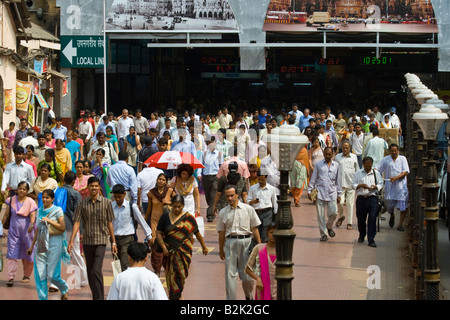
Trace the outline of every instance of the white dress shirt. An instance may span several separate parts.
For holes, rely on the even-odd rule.
[[[273,208],[274,213],[277,213],[278,208],[276,188],[271,185],[267,183],[264,187],[261,187],[259,183],[251,186],[248,193],[247,200],[248,204],[251,200],[259,199],[259,202],[252,205],[252,207],[256,210],[260,209]]]
[[[365,197],[372,196],[377,196],[378,192],[382,189],[383,185],[383,178],[377,170],[372,170],[368,173],[363,169],[359,169],[356,173],[352,181],[352,188],[356,190],[356,196],[361,196]],[[359,184],[365,184],[369,186],[377,185],[377,190],[371,190],[363,188],[356,189]],[[377,180],[375,184],[375,179]],[[375,177],[376,174],[376,178]]]
[[[132,118],[128,117],[126,118],[120,118],[118,122],[118,139],[123,138],[125,138],[129,133],[129,128],[132,126],[134,126],[134,122]]]
[[[12,162],[6,165],[6,168],[3,174],[2,184],[1,187],[1,191],[5,191],[7,187],[13,190],[17,190],[18,184],[23,181],[26,181],[30,187],[34,177],[34,171],[32,166],[23,161],[17,166],[16,162]]]
[[[235,209],[228,205],[224,208],[220,210],[218,219],[217,224],[217,232],[224,231],[226,237],[230,235],[252,235],[252,228],[257,227],[261,224],[261,222],[253,207],[240,201]]]
[[[359,169],[359,166],[356,154],[350,153],[347,157],[342,153],[340,153],[335,156],[335,161],[339,163],[339,167],[341,172],[342,184],[342,188],[351,189],[352,187],[352,181],[355,174]]]
[[[114,235],[119,236],[135,235],[134,221],[132,220],[136,220],[143,230],[148,240],[152,237],[151,229],[145,221],[143,215],[135,203],[132,205],[133,211],[133,216],[131,215],[130,208],[131,210],[129,201],[124,200],[121,206],[119,207],[116,201],[112,202],[113,211],[114,211],[115,218],[112,222],[114,229]]]

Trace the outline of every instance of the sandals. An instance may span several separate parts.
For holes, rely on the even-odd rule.
[[[7,287],[12,287],[13,285],[13,279],[12,279],[8,280],[8,282],[6,284]]]
[[[68,293],[65,294],[61,296],[61,300],[68,300]]]
[[[336,227],[340,227],[342,224],[342,223],[345,219],[345,217],[343,216],[341,217],[340,217],[336,223]]]
[[[27,283],[31,280],[30,279],[29,277],[23,277],[23,280],[22,278],[21,283]]]

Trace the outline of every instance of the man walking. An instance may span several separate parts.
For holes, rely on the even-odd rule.
[[[257,174],[258,183],[250,187],[247,199],[249,205],[251,205],[255,210],[261,222],[261,223],[258,229],[262,243],[267,243],[268,239],[268,234],[267,232],[269,227],[274,220],[274,216],[277,212],[278,208],[276,188],[271,185],[267,183],[267,175],[260,170]]]
[[[350,136],[349,141],[352,147],[352,150],[354,154],[356,154],[358,160],[359,168],[362,168],[362,154],[363,148],[364,134],[362,131],[362,127],[360,123],[356,123],[354,129],[355,127],[355,132],[353,132]]]
[[[376,167],[380,174],[384,174],[385,186],[384,199],[387,211],[391,216],[389,221],[389,225],[392,229],[395,223],[395,217],[394,210],[397,209],[401,212],[399,223],[397,229],[399,231],[404,231],[403,222],[406,215],[408,200],[407,175],[409,174],[409,167],[408,162],[405,156],[399,155],[398,144],[391,144],[389,148],[390,152],[389,156],[384,157],[382,161]]]
[[[346,207],[347,217],[347,230],[353,230],[352,222],[355,197],[355,191],[352,187],[352,181],[355,174],[359,169],[358,159],[356,155],[350,152],[351,147],[348,141],[345,141],[342,145],[342,152],[336,155],[335,160],[339,165],[339,169],[341,173],[342,189],[341,200],[338,204],[338,215],[339,217],[336,223],[336,227],[340,227],[345,219],[344,213],[344,206]]]
[[[74,183],[77,178],[75,172],[69,170],[64,177],[64,185],[60,188],[66,190],[67,194],[66,210],[64,213],[65,224],[67,232],[72,232],[74,224],[73,217],[75,210],[76,206],[82,199],[81,194],[73,188]],[[80,273],[75,272],[76,279],[77,283],[82,287],[86,286],[88,282],[87,270],[85,260],[81,254],[80,239],[80,232],[77,232],[74,238],[74,244],[73,249],[71,253],[71,261],[73,265],[80,269]]]
[[[26,181],[30,187],[32,181],[35,177],[33,167],[24,161],[25,157],[24,148],[20,146],[15,146],[13,149],[15,160],[6,165],[6,168],[4,172],[1,187],[1,192],[5,198],[6,196],[6,190],[9,189],[9,196],[15,195],[20,182]]]
[[[342,181],[338,163],[332,160],[333,152],[332,147],[326,147],[324,150],[324,160],[320,160],[315,166],[311,178],[308,189],[308,197],[311,201],[311,193],[314,188],[318,191],[316,203],[316,207],[320,234],[321,236],[320,241],[328,241],[327,232],[330,237],[335,237],[335,233],[332,228],[337,215],[337,204],[341,201],[340,197],[342,192]],[[325,223],[325,208],[327,211],[328,221]]]
[[[113,145],[105,140],[105,133],[101,131],[99,131],[96,135],[97,141],[94,142],[90,147],[88,155],[88,160],[93,161],[91,160],[95,160],[95,156],[98,149],[102,149],[106,152],[104,156],[103,161],[108,163],[108,166],[110,166],[118,161],[118,157],[114,147],[113,146]]]
[[[110,167],[106,180],[111,189],[117,184],[120,184],[124,186],[126,193],[126,200],[134,202],[132,203],[137,203],[138,185],[137,178],[134,169],[128,165],[128,160],[129,154],[125,151],[119,151],[119,161],[115,164]]]
[[[215,197],[217,192],[218,185],[218,181],[217,174],[219,170],[220,166],[223,162],[223,154],[216,149],[216,145],[215,136],[211,136],[210,140],[206,142],[207,144],[207,150],[204,156],[204,167],[202,171],[203,176],[202,179],[203,188],[205,192],[205,198],[208,206],[207,211],[207,221],[212,222],[215,217],[213,210],[213,206]]]
[[[384,157],[385,152],[388,148],[388,146],[387,142],[383,139],[379,137],[379,130],[375,128],[372,132],[373,137],[368,143],[366,147],[363,152],[363,157],[371,157],[373,160],[373,167],[376,167],[381,161]]]
[[[113,254],[117,254],[117,248],[112,221],[114,218],[114,214],[110,200],[100,195],[100,180],[96,177],[89,177],[88,184],[89,196],[77,204],[73,218],[74,222],[73,229],[68,247],[69,254],[71,254],[74,246],[74,239],[80,229],[81,222],[84,228],[82,241],[83,245],[84,254],[86,261],[89,285],[92,293],[93,300],[104,300],[104,288],[102,268],[108,238],[110,237],[111,241],[111,249]]]
[[[363,169],[359,170],[355,175],[352,182],[352,186],[356,191],[357,196],[356,205],[356,211],[359,235],[358,242],[362,243],[367,233],[368,241],[368,245],[371,247],[376,247],[376,244],[374,240],[376,233],[376,224],[378,212],[378,192],[383,188],[383,181],[380,173],[372,168],[373,159],[369,157],[365,157],[363,160]]]
[[[219,253],[221,260],[225,260],[225,268],[226,296],[227,300],[236,300],[236,295],[237,275],[241,279],[244,292],[247,300],[252,300],[253,279],[245,273],[245,269],[249,255],[249,247],[253,236],[257,244],[261,243],[258,228],[261,223],[254,209],[250,206],[238,200],[238,195],[234,186],[230,184],[225,191],[225,196],[229,205],[220,210],[217,224],[217,228],[219,235]]]

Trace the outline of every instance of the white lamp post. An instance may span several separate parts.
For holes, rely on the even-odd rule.
[[[277,295],[277,300],[292,300],[292,296],[293,264],[292,259],[293,245],[296,234],[292,229],[293,223],[291,208],[291,201],[287,199],[287,193],[289,186],[289,171],[292,170],[293,164],[299,152],[309,141],[305,135],[300,134],[299,128],[289,127],[279,127],[272,129],[271,134],[264,136],[263,140],[265,141],[272,158],[280,171],[280,198],[278,201],[278,211],[276,215],[276,219],[278,230],[273,233],[276,244],[276,252],[277,256],[276,265]]]
[[[424,223],[426,230],[426,251],[424,276],[425,288],[425,300],[439,300],[440,294],[439,295],[440,273],[438,262],[438,250],[437,227],[437,222],[439,218],[438,195],[439,190],[438,177],[436,165],[434,144],[436,140],[438,132],[443,123],[448,119],[448,115],[438,108],[432,105],[426,105],[413,115],[413,120],[417,122],[423,134],[424,138],[427,142],[427,147],[428,159],[426,163],[425,183],[423,186],[425,197]]]

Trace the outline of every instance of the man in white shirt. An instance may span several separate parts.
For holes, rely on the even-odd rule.
[[[376,167],[383,159],[385,154],[385,150],[388,150],[388,143],[383,139],[379,137],[379,130],[375,128],[372,132],[373,137],[368,143],[366,147],[364,148],[363,153],[363,158],[366,157],[371,157],[373,160],[373,167]]]
[[[144,231],[147,240],[151,239],[152,235],[151,229],[145,221],[143,215],[136,204],[131,204],[129,201],[125,200],[126,194],[125,187],[120,184],[116,184],[112,189],[113,199],[112,206],[115,218],[112,222],[114,229],[114,234],[118,251],[118,256],[120,260],[122,271],[126,270],[129,265],[127,251],[128,246],[136,240],[136,225],[139,224]]]
[[[128,116],[128,111],[127,109],[123,109],[122,114],[118,122],[118,134],[119,146],[120,150],[124,150],[124,141],[125,137],[129,134],[129,130],[131,126],[134,126],[134,122],[132,118]]]
[[[218,121],[221,128],[228,129],[229,127],[229,123],[233,121],[233,120],[232,116],[228,113],[228,110],[225,106],[222,110],[222,114],[219,117]]]
[[[358,223],[358,227],[359,235],[358,242],[362,243],[367,234],[368,244],[371,247],[376,247],[374,240],[376,233],[376,224],[378,212],[378,192],[383,188],[383,179],[378,171],[372,169],[373,160],[369,157],[363,158],[363,168],[356,173],[352,181],[352,185],[356,192],[357,197],[356,204],[356,212]]]
[[[278,209],[277,196],[275,187],[274,187],[267,183],[267,175],[261,172],[261,169],[257,174],[258,183],[250,187],[247,199],[248,204],[252,206],[255,210],[261,222],[258,228],[260,234],[261,242],[265,244],[268,240],[268,229],[274,219],[274,215],[276,214]]]
[[[83,147],[84,153],[84,158],[87,158],[89,150],[90,150],[91,142],[91,138],[92,140],[94,130],[92,125],[89,121],[89,114],[84,112],[82,120],[78,125],[78,130],[80,135],[80,139],[82,139],[84,143],[84,149]]]
[[[253,279],[244,272],[249,256],[249,249],[253,236],[259,245],[260,239],[258,227],[261,223],[254,209],[249,205],[240,201],[234,185],[230,185],[225,188],[224,192],[228,205],[220,210],[217,225],[217,230],[219,234],[219,255],[221,260],[225,260],[226,300],[236,300],[237,277],[239,274],[246,299],[252,300],[252,293],[254,284]]]
[[[20,146],[24,148],[25,148],[29,145],[31,145],[35,148],[39,148],[39,144],[36,138],[33,136],[35,132],[34,131],[32,128],[28,128],[27,131],[27,137],[20,140],[19,145]]]
[[[25,157],[24,148],[20,146],[15,146],[13,150],[15,158],[14,162],[8,163],[4,172],[1,187],[1,193],[6,197],[6,189],[9,188],[10,190],[10,195],[14,195],[20,182],[26,181],[30,187],[31,183],[34,178],[34,171],[31,165],[24,162]]]
[[[98,149],[104,149],[105,153],[105,155],[103,161],[108,162],[108,166],[112,166],[111,165],[118,162],[118,156],[112,144],[108,142],[107,143],[105,139],[105,135],[106,134],[101,131],[99,131],[96,136],[97,140],[96,142],[91,145],[87,158],[91,161],[95,159],[95,155]]]
[[[352,186],[352,181],[355,174],[359,169],[358,159],[356,155],[350,152],[351,148],[349,141],[345,141],[342,145],[342,152],[335,156],[335,161],[339,164],[340,172],[341,172],[342,186],[341,200],[338,204],[338,215],[339,217],[336,223],[336,227],[340,227],[345,219],[343,212],[344,210],[344,206],[346,207],[347,217],[347,230],[353,230],[352,222],[355,197],[355,191]]]
[[[362,128],[360,123],[355,124],[355,132],[353,132],[350,136],[349,141],[352,147],[352,152],[356,155],[358,160],[359,168],[362,168],[362,153],[363,149],[364,133],[362,132]]]
[[[126,270],[115,277],[108,294],[107,300],[168,300],[167,295],[159,277],[154,273],[146,268],[145,265],[148,259],[149,249],[145,243],[135,242],[128,246],[127,253],[130,267]]]

